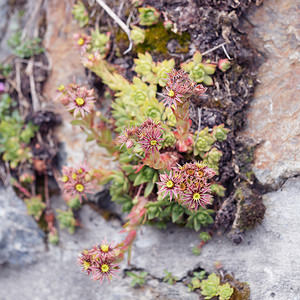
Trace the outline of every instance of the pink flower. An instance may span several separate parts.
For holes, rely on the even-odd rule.
[[[193,95],[199,95],[203,94],[206,90],[202,85],[198,85],[190,79],[188,74],[182,70],[177,70],[173,69],[168,75],[168,79],[166,87],[163,91],[163,95],[164,97],[162,101],[165,105],[171,107],[173,104],[176,110],[177,104],[185,102],[187,98]]]
[[[198,181],[196,184],[192,183],[188,185],[181,199],[185,205],[187,205],[188,209],[191,210],[197,210],[199,206],[206,208],[206,205],[211,204],[212,200],[210,185],[204,180],[202,181]]]
[[[117,270],[118,272],[119,267],[117,264],[113,264],[111,261],[103,260],[95,260],[91,268],[92,270],[92,277],[94,280],[98,280],[101,282],[105,279],[109,280],[110,281],[114,275],[116,275]]]
[[[147,153],[152,152],[150,153],[154,153],[156,151],[158,151],[158,147],[161,146],[160,142],[163,141],[163,138],[161,138],[162,134],[162,132],[160,129],[154,128],[150,128],[146,130],[141,134],[140,133],[140,138],[139,142],[142,147],[145,151]]]
[[[156,183],[160,186],[158,193],[161,194],[162,194],[163,198],[164,198],[169,195],[170,199],[170,202],[174,197],[175,201],[177,199],[180,192],[180,185],[181,181],[179,176],[177,175],[173,175],[172,170],[169,175],[165,173],[166,174],[160,174],[160,182]]]
[[[125,144],[128,149],[133,147],[134,143],[135,136],[137,132],[137,128],[135,127],[133,128],[128,128],[124,130],[122,134],[117,137],[117,142],[121,144],[121,149],[124,144]]]
[[[80,50],[81,55],[82,55],[87,52],[87,51],[90,47],[91,39],[91,37],[81,33],[75,33],[73,36],[73,37],[75,41],[76,45]]]
[[[82,268],[82,271],[87,272],[88,276],[92,271],[92,257],[89,252],[89,250],[83,250],[79,256],[78,261]]]
[[[71,195],[79,195],[80,199],[82,199],[82,196],[86,196],[86,193],[93,193],[94,189],[94,185],[92,181],[91,180],[92,178],[86,166],[76,168],[70,167],[64,167],[63,170],[63,176],[61,177],[61,181],[63,184],[64,192]]]
[[[114,261],[116,257],[117,252],[115,248],[112,243],[109,243],[105,240],[103,240],[100,245],[95,246],[90,250],[90,254],[96,259],[100,259],[102,261]]]
[[[93,89],[89,90],[87,88],[83,87],[79,87],[74,90],[76,91],[70,90],[68,90],[66,94],[70,96],[70,102],[67,106],[67,109],[73,112],[74,117],[76,117],[79,113],[84,119],[85,113],[90,113],[94,106],[95,99],[94,95],[94,91]]]

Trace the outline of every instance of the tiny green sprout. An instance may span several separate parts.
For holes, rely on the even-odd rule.
[[[27,208],[28,214],[33,216],[36,220],[39,220],[43,212],[46,207],[46,205],[42,200],[41,196],[39,194],[38,196],[32,197],[24,200]]]
[[[57,232],[56,231],[54,232],[50,232],[48,236],[48,240],[51,244],[56,245],[59,243],[59,237]]]
[[[17,31],[9,38],[8,43],[9,46],[13,51],[16,56],[23,58],[29,58],[35,55],[36,55],[40,54],[44,52],[44,48],[41,47],[41,39],[39,38],[35,38],[22,40],[22,35],[21,31]]]
[[[145,38],[145,30],[137,26],[132,26],[132,29],[130,33],[130,36],[134,44],[136,45],[144,42]]]
[[[173,276],[171,272],[169,272],[166,270],[164,270],[165,276],[163,279],[164,282],[166,282],[171,285],[174,285],[178,279],[176,278],[178,277]]]
[[[75,233],[76,223],[77,223],[73,213],[72,210],[65,211],[57,209],[57,218],[59,222],[60,227],[68,229],[68,230],[70,234],[74,234]]]
[[[213,137],[218,141],[222,141],[221,142],[227,139],[227,135],[229,131],[229,129],[225,128],[224,129],[224,124],[220,124],[222,125],[214,126],[212,133]]]
[[[75,198],[70,199],[67,203],[68,206],[72,209],[77,210],[81,207],[81,203],[79,197],[77,196],[73,197]]]
[[[140,287],[144,285],[146,281],[146,277],[148,274],[148,273],[144,271],[137,273],[132,272],[128,271],[127,270],[126,275],[127,275],[132,278],[131,285],[133,287]]]
[[[231,66],[231,64],[229,60],[227,59],[220,59],[218,63],[218,67],[222,72],[226,72]]]
[[[197,51],[194,55],[192,61],[188,63],[184,63],[181,65],[184,70],[189,73],[191,79],[198,83],[202,83],[209,86],[213,85],[213,81],[211,77],[209,76],[214,74],[216,69],[216,65],[208,62],[204,63],[202,61],[202,57],[201,53]]]
[[[75,19],[79,24],[80,27],[83,27],[87,25],[89,21],[89,18],[88,13],[84,5],[81,1],[78,1],[73,7],[72,13]]]
[[[226,189],[221,185],[217,184],[213,184],[212,183],[211,188],[212,193],[218,195],[216,196],[224,197],[225,195],[225,191]]]
[[[199,256],[201,253],[201,249],[199,247],[195,246],[192,248],[192,252],[195,256]]]
[[[106,55],[109,49],[110,34],[109,33],[105,34],[104,33],[100,33],[99,29],[96,29],[92,31],[91,36],[91,48],[88,50],[93,53],[96,52],[100,53],[102,55]]]
[[[143,26],[150,26],[158,23],[160,15],[160,13],[153,7],[148,6],[146,7],[142,7],[138,9],[139,13],[139,24]]]
[[[1,73],[4,77],[8,77],[10,74],[12,70],[12,66],[9,64],[0,64],[0,75]]]
[[[188,284],[189,290],[190,291],[195,291],[193,290],[198,289],[200,288],[200,284],[201,284],[199,279],[195,277],[194,277],[190,280],[192,281]]]
[[[203,280],[204,279],[206,275],[206,271],[204,270],[203,270],[199,272],[193,272],[193,277],[195,277],[199,279],[199,280]]]
[[[204,242],[206,242],[210,240],[211,239],[211,235],[208,233],[203,231],[203,233],[202,231],[199,235],[199,238]]]

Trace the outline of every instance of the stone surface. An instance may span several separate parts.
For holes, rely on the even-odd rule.
[[[27,215],[26,207],[23,201],[19,199],[11,188],[5,189],[0,187],[0,261],[0,265],[6,263],[18,266],[23,266],[36,261],[37,255],[45,250],[44,234],[38,227],[33,218]]]
[[[147,300],[151,299],[172,300],[195,300],[199,297],[193,293],[189,293],[187,288],[181,282],[173,286],[163,283],[156,279],[148,276],[147,284],[141,288],[134,288],[130,287],[130,277],[123,278],[123,271],[126,266],[124,262],[119,275],[119,280],[114,280],[110,284],[106,283],[102,285],[89,279],[89,277],[82,273],[76,262],[78,253],[85,248],[89,248],[100,241],[105,237],[111,240],[119,241],[121,237],[119,233],[121,228],[119,222],[115,220],[107,222],[88,206],[84,206],[80,214],[82,226],[74,235],[70,235],[64,231],[60,232],[61,243],[58,247],[50,245],[49,251],[42,256],[36,264],[23,268],[19,268],[3,267],[0,272],[0,299],[7,300],[14,299],[49,300],[66,299],[74,300],[85,299],[87,300],[102,299],[101,295],[105,295],[105,299],[112,300]],[[154,268],[168,268],[168,264],[177,260],[175,255],[161,267],[157,262],[154,266],[147,265],[147,270],[151,275]],[[147,250],[143,254],[146,260],[154,254]],[[162,236],[159,235],[156,239],[164,238],[170,233],[166,233]],[[173,244],[177,238],[173,235]],[[146,239],[145,235],[139,238]],[[156,253],[156,258],[159,254],[160,253]]]
[[[85,142],[86,136],[78,126],[71,126],[72,117],[61,104],[54,101],[57,95],[57,87],[61,84],[67,84],[74,82],[88,86],[85,71],[80,61],[78,50],[76,49],[73,37],[75,33],[80,32],[80,29],[72,18],[71,9],[72,11],[71,1],[52,0],[48,3],[47,10],[47,28],[44,40],[44,45],[51,62],[51,72],[44,87],[44,95],[46,100],[43,105],[51,108],[62,116],[63,123],[56,132],[56,136],[61,143],[61,149],[60,154],[62,158],[62,164],[67,165],[77,165],[81,163],[85,160],[88,160],[90,166],[96,167],[105,166],[112,169],[112,165],[108,158],[105,157],[106,153],[105,149],[99,148],[95,142]]]
[[[8,40],[15,31],[20,27],[21,19],[19,16],[18,12],[12,12],[11,8],[8,4],[6,0],[0,0],[0,50],[1,48],[0,55],[0,62],[4,61],[11,53],[12,55],[12,51],[10,48],[7,43]]]
[[[300,253],[298,250],[300,245],[300,238],[299,231],[300,221],[299,217],[300,203],[300,177],[289,179],[278,191],[266,194],[264,197],[264,203],[267,209],[263,223],[254,230],[248,233],[242,244],[235,246],[222,237],[215,240],[205,246],[200,256],[200,265],[208,270],[213,271],[212,261],[220,261],[226,269],[234,273],[236,277],[249,283],[251,288],[252,300],[300,300],[300,271],[299,267]]]
[[[247,234],[242,244],[235,246],[224,236],[216,237],[205,246],[200,256],[194,256],[191,252],[191,248],[198,242],[197,235],[193,231],[175,227],[163,231],[150,227],[144,227],[139,235],[133,250],[132,265],[136,268],[142,268],[149,273],[147,283],[143,288],[135,289],[130,287],[130,279],[123,274],[126,263],[122,264],[119,280],[115,280],[110,284],[100,285],[96,282],[91,281],[85,274],[81,273],[76,262],[77,255],[82,249],[87,248],[107,237],[111,240],[120,241],[121,237],[119,233],[121,226],[118,220],[106,221],[88,206],[84,206],[80,214],[82,226],[73,236],[64,231],[60,232],[61,242],[59,247],[50,246],[49,251],[40,257],[36,264],[23,268],[3,267],[0,273],[0,299],[9,300],[18,298],[21,289],[23,299],[54,299],[101,299],[101,295],[105,295],[105,299],[111,300],[118,299],[152,299],[199,299],[196,294],[188,292],[187,288],[180,283],[170,286],[160,282],[165,269],[171,272],[180,278],[196,267],[200,266],[211,272],[215,271],[214,263],[218,261],[222,263],[225,269],[233,273],[237,279],[249,282],[251,289],[251,300],[300,300],[300,273],[299,264],[300,256],[299,251],[300,237],[298,233],[300,225],[299,213],[300,207],[300,177],[289,179],[279,191],[269,193],[265,195],[264,202],[267,208],[266,215],[262,225]],[[14,289],[16,281],[19,289]]]
[[[85,71],[79,60],[78,50],[74,46],[73,34],[80,31],[80,29],[72,18],[72,1],[51,0],[47,5],[47,29],[44,38],[44,46],[50,58],[52,70],[50,76],[49,76],[44,88],[44,93],[49,102],[51,103],[55,97],[57,87],[61,84],[67,84],[75,81],[78,83],[86,83]]]
[[[248,125],[243,135],[249,136],[261,142],[255,153],[255,174],[261,183],[269,185],[277,189],[284,179],[300,173],[300,155],[298,149],[300,145],[300,129],[299,125],[300,117],[300,57],[299,53],[300,45],[300,22],[299,18],[300,10],[299,1],[289,0],[265,0],[262,6],[252,11],[247,17],[254,26],[247,29],[247,34],[253,46],[259,50],[266,57],[266,61],[262,64],[258,71],[258,79],[260,83],[256,88],[254,99],[251,103],[248,115]]]

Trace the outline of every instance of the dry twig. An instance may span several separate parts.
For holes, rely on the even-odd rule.
[[[121,28],[127,35],[129,40],[129,46],[127,50],[122,54],[124,54],[128,53],[132,48],[132,41],[130,35],[130,30],[128,26],[121,20],[103,0],[96,0],[97,2],[107,13]]]

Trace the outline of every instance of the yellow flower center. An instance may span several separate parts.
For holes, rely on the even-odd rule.
[[[94,58],[94,56],[95,55],[92,54],[88,55],[88,59],[91,60],[95,59]]]
[[[201,170],[199,170],[197,176],[198,174],[198,177],[202,178],[204,176],[204,172]]]
[[[76,184],[75,189],[79,192],[83,192],[84,190],[84,186],[81,184]]]
[[[90,262],[86,261],[84,261],[83,264],[84,269],[87,270],[90,266],[91,265]]]
[[[155,140],[151,140],[150,144],[153,146],[155,146],[157,143],[157,141]]]
[[[105,244],[104,244],[100,246],[102,252],[103,252],[107,253],[109,250],[109,246]]]
[[[102,264],[101,266],[101,270],[103,273],[107,273],[109,270],[109,266],[106,264]]]
[[[64,92],[65,86],[61,84],[58,88],[58,91],[62,92],[63,90]]]
[[[173,90],[170,90],[168,94],[169,97],[174,97],[175,93]]]
[[[81,46],[83,45],[85,41],[84,40],[83,38],[79,38],[77,42],[78,45]]]
[[[197,201],[200,200],[201,196],[199,193],[194,193],[193,196],[193,200]]]
[[[69,177],[65,175],[64,175],[62,178],[62,182],[66,183],[67,181],[68,183]]]
[[[77,176],[74,172],[72,175],[72,179],[76,180]]]
[[[82,168],[81,168],[79,169],[78,169],[77,173],[80,174],[84,173],[83,172]]]
[[[174,185],[173,181],[169,180],[166,184],[166,185],[168,188],[172,188]]]
[[[77,97],[75,100],[76,104],[79,106],[83,106],[85,103],[84,99],[80,97]]]

